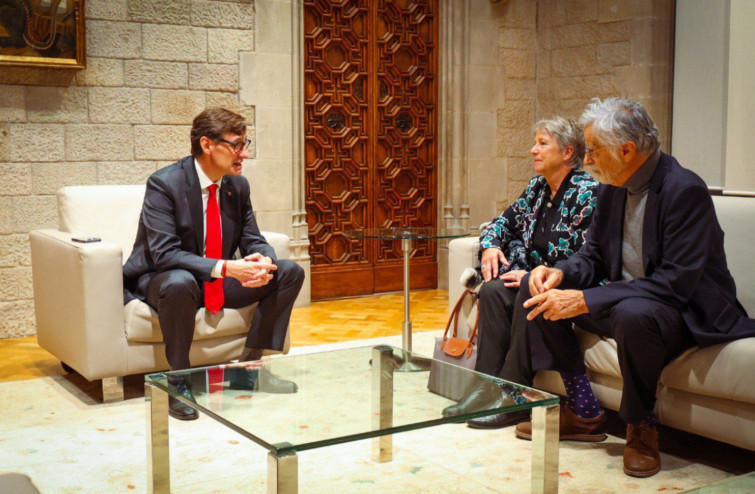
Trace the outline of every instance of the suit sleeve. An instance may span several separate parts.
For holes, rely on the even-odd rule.
[[[160,272],[177,269],[184,269],[192,273],[201,281],[210,281],[212,270],[218,260],[205,258],[194,253],[182,250],[176,227],[176,210],[173,195],[167,185],[153,176],[148,180],[145,195],[142,217],[146,231],[146,235],[149,251],[156,268]]]
[[[692,185],[681,190],[670,202],[662,214],[659,244],[651,248],[662,249],[660,265],[648,276],[628,281],[617,281],[610,284],[585,290],[584,295],[590,313],[598,313],[606,311],[622,300],[631,297],[638,297],[652,299],[681,309],[688,304],[699,284],[710,255],[711,244],[710,238],[715,216],[713,204],[709,193],[705,187],[698,185]]]
[[[242,193],[241,216],[243,223],[242,232],[240,242],[240,249],[242,256],[258,253],[271,258],[273,262],[277,262],[277,258],[273,247],[269,245],[263,235],[261,234],[257,224],[250,198],[249,183],[244,179],[242,187]]]

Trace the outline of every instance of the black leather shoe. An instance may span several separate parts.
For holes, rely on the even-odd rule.
[[[277,394],[289,394],[298,392],[298,386],[294,382],[283,379],[271,373],[264,365],[261,369],[234,368],[229,383],[230,389],[243,390],[258,391]]]
[[[472,419],[467,421],[467,426],[476,429],[495,429],[502,428],[517,424],[530,419],[529,411],[518,411],[516,412],[501,413],[489,416]]]
[[[502,391],[499,386],[491,382],[487,382],[479,384],[461,400],[457,404],[449,406],[442,411],[443,417],[452,417],[479,410],[490,408],[492,404],[501,399]]]
[[[198,412],[193,408],[177,399],[169,395],[169,415],[180,420],[194,420],[198,418]],[[167,383],[172,387],[182,396],[191,401],[196,402],[189,381],[183,378],[174,376],[170,376]]]

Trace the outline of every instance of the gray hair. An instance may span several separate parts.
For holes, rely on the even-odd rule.
[[[598,98],[593,98],[584,111],[580,119],[580,123],[583,127],[592,126],[595,137],[614,154],[623,143],[634,142],[639,153],[643,154],[652,154],[659,146],[659,132],[652,118],[639,102],[623,98],[612,97],[602,101]]]
[[[560,117],[555,117],[551,119],[541,120],[535,124],[534,131],[545,133],[553,137],[558,144],[561,150],[565,150],[569,146],[573,148],[573,153],[569,163],[572,168],[577,169],[582,166],[585,153],[585,147],[582,127],[573,119],[567,119]]]

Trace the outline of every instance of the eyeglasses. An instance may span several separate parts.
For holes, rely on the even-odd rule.
[[[605,146],[603,146],[596,148],[592,148],[586,147],[585,150],[585,159],[592,158],[595,152],[605,149]]]
[[[218,139],[218,142],[222,142],[227,144],[231,146],[235,153],[240,153],[244,149],[248,149],[251,142],[251,140],[247,139],[240,141],[235,142],[227,140],[220,138],[222,139]]]

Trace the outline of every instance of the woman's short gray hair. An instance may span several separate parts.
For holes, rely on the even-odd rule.
[[[593,98],[584,111],[580,119],[580,124],[584,127],[591,125],[595,136],[601,143],[614,152],[623,144],[627,142],[635,142],[638,152],[645,154],[652,154],[659,146],[659,132],[651,116],[640,103],[629,99],[612,97],[602,101],[598,98]]]
[[[585,147],[582,127],[573,119],[567,119],[560,117],[555,117],[551,119],[541,120],[535,124],[534,129],[536,133],[539,132],[545,133],[553,137],[558,144],[561,150],[565,150],[569,146],[573,148],[573,153],[569,163],[571,167],[576,169],[580,168],[583,162],[585,151]]]

